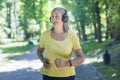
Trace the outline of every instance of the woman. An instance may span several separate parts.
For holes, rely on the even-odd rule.
[[[43,63],[44,65],[41,72],[42,72],[43,76],[43,80],[74,80],[75,72],[74,66],[77,66],[83,63],[84,59],[83,55],[77,35],[72,32],[69,31],[68,22],[68,17],[67,12],[64,8],[58,7],[57,7],[53,9],[51,13],[50,21],[53,25],[53,27],[52,29],[47,31],[42,34],[40,41],[40,46],[38,47],[37,54],[40,59]],[[76,58],[72,59],[72,51],[74,51],[76,55]],[[43,57],[43,53],[45,49],[45,58]]]

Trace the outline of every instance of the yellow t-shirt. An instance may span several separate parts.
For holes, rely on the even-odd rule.
[[[42,74],[55,77],[65,77],[75,75],[75,70],[73,66],[71,67],[69,67],[57,68],[54,61],[56,60],[56,58],[62,59],[68,61],[66,60],[71,60],[72,58],[72,51],[80,48],[80,45],[79,40],[76,34],[68,31],[68,35],[67,36],[64,40],[60,41],[56,40],[51,37],[51,30],[47,30],[49,31],[44,32],[41,37],[40,42],[40,47],[45,49],[45,53],[46,51],[45,55],[47,59],[48,58],[50,62],[51,66],[49,69],[44,68],[44,66],[43,66],[41,71],[42,73]]]

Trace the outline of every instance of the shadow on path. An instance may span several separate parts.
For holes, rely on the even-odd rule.
[[[42,77],[40,74],[39,70],[35,70],[31,68],[23,68],[15,71],[5,72],[0,72],[0,80],[42,80],[41,76]]]

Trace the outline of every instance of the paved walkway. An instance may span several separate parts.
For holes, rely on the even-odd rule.
[[[24,55],[17,57],[17,59],[16,60],[12,60],[7,63],[3,65],[0,65],[0,80],[42,80],[42,75],[40,74],[40,70],[42,66],[42,64],[38,58],[36,54],[36,48],[31,49],[33,50],[27,51]],[[98,73],[94,67],[88,64],[83,64],[85,63],[81,64],[82,65],[76,67],[76,74],[77,72],[75,80],[104,80],[104,78],[100,75],[102,74]]]

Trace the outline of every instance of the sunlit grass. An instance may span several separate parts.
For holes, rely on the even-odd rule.
[[[20,46],[11,46],[4,48],[2,48],[2,52],[5,53],[11,54],[16,53],[21,53],[30,49],[34,47],[33,45],[24,45]]]
[[[0,58],[0,62],[1,60],[3,61],[1,62],[10,60],[14,59],[19,56],[25,53],[25,51],[29,50],[36,46],[37,45],[29,45],[27,41],[21,41],[15,42],[17,41],[14,42],[13,40],[13,42],[1,44],[0,47],[0,56],[1,54]]]
[[[108,41],[104,41],[100,43],[101,42],[91,41],[85,42],[81,42],[82,49],[84,53],[85,54],[89,54],[92,50],[93,54],[90,56],[94,55],[92,56],[97,56],[93,53],[97,53],[97,50],[99,53],[100,50],[105,48],[105,44],[111,41],[112,40],[106,40]]]
[[[1,48],[3,54],[7,54],[5,53],[9,54],[20,53],[22,53],[36,46],[34,45],[27,45],[27,42],[16,42],[7,44],[0,45],[0,49]]]

